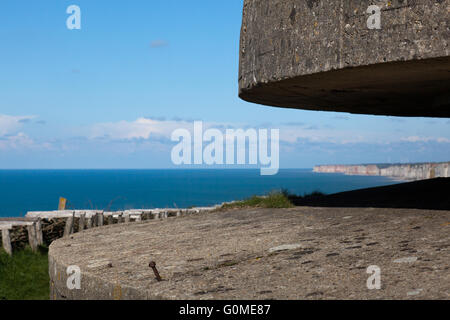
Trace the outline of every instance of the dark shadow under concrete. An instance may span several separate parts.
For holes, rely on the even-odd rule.
[[[300,206],[327,207],[359,207],[392,208],[424,209],[439,210],[450,210],[450,178],[437,178],[435,179],[425,180],[380,187],[358,190],[327,195],[319,195],[303,197],[292,196],[291,199],[295,205]]]

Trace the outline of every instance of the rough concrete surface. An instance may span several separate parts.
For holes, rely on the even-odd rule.
[[[185,217],[170,218],[166,220],[108,226],[89,230],[52,242],[49,253],[49,266],[52,299],[450,299],[450,293],[450,211],[435,211],[406,209],[342,208],[323,208],[297,207],[290,209],[245,209],[206,213]],[[67,266],[76,265],[81,268],[81,290],[67,290]],[[373,264],[381,268],[381,290],[367,290],[367,268]],[[158,282],[148,264],[153,260],[164,281]]]
[[[274,106],[318,110],[383,115],[450,117],[450,0],[269,0],[244,0],[240,48],[239,94],[245,101]],[[368,29],[367,24],[370,15],[367,11],[370,5],[378,5],[381,10],[381,29]]]

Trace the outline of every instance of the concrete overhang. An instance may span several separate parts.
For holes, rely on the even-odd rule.
[[[240,48],[239,96],[246,101],[272,106],[313,110],[346,112],[364,114],[400,116],[450,117],[450,57],[449,53],[450,25],[450,0],[405,0],[383,1],[351,0],[244,0],[244,6]],[[375,11],[367,10],[374,4],[378,5],[381,29],[369,29],[367,20],[372,19]]]

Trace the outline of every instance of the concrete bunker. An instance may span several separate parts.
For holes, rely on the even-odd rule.
[[[362,114],[401,116],[450,117],[450,72],[449,39],[450,2],[446,0],[398,0],[390,1],[346,0],[271,0],[265,1],[245,0],[240,47],[239,96],[244,100],[264,105],[313,110],[348,112]],[[375,3],[380,9],[381,29],[369,28],[371,15],[367,9]]]

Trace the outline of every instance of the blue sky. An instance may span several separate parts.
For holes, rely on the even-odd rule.
[[[318,164],[339,163],[446,161],[450,159],[450,119],[381,117],[272,108],[248,103],[237,97],[238,49],[243,0],[218,1],[138,0],[129,2],[117,1],[42,1],[2,0],[0,4],[0,168],[171,168],[170,150],[176,144],[170,140],[170,133],[174,128],[188,126],[194,120],[203,120],[209,127],[279,128],[281,140],[280,161],[282,167],[305,168]],[[81,30],[68,30],[66,26],[66,8],[73,3],[81,8]]]

